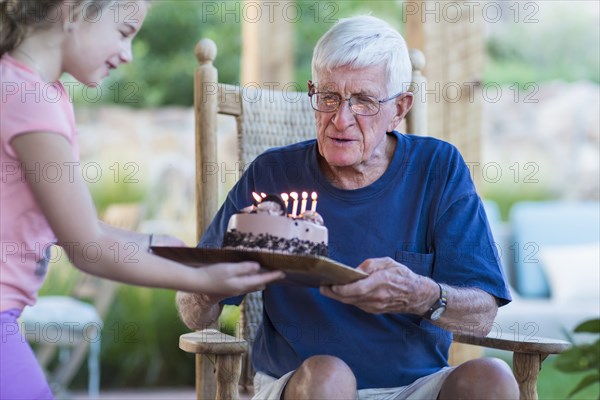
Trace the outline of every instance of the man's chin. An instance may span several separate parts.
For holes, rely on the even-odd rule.
[[[343,158],[326,158],[326,161],[329,166],[335,168],[348,168],[356,165],[357,164],[356,160],[350,160]]]

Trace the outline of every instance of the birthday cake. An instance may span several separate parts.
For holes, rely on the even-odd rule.
[[[328,230],[324,225],[322,217],[317,213],[314,206],[310,210],[305,209],[306,199],[304,195],[303,206],[297,216],[297,199],[295,199],[292,214],[287,213],[288,203],[278,195],[268,195],[259,198],[258,204],[247,207],[230,217],[227,230],[223,239],[223,248],[230,248],[254,250],[264,250],[291,254],[321,256],[328,256]],[[317,202],[313,196],[313,202]]]

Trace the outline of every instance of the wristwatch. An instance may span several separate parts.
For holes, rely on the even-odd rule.
[[[428,319],[434,321],[440,319],[446,309],[447,305],[447,295],[446,290],[441,284],[436,282],[440,289],[440,296],[437,300],[429,309],[423,316],[423,318]]]

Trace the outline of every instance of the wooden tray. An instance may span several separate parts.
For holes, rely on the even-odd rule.
[[[366,277],[367,274],[325,257],[318,256],[296,255],[285,254],[271,251],[259,251],[235,249],[196,248],[182,247],[165,247],[153,246],[151,250],[153,254],[193,267],[199,267],[209,264],[225,262],[255,261],[260,263],[262,267],[272,270],[280,270],[285,272],[286,278],[282,281],[276,281],[278,283],[316,287],[326,285],[350,283]]]

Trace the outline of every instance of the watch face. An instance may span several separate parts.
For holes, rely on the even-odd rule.
[[[433,320],[437,320],[441,317],[445,310],[445,307],[441,306],[432,312],[430,319]]]

